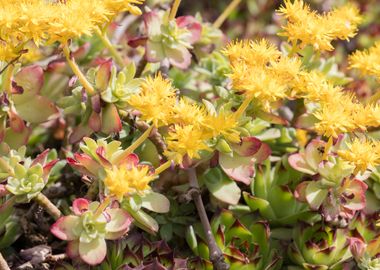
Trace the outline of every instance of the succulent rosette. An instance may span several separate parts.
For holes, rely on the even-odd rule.
[[[349,242],[347,237],[348,231],[345,229],[334,229],[318,223],[312,226],[308,225],[301,225],[294,228],[292,238],[293,236],[294,242],[288,247],[288,254],[291,261],[299,266],[303,269],[331,270],[338,269],[344,269],[344,263],[352,258],[349,246]]]
[[[82,198],[78,198],[73,201],[72,210],[73,214],[59,218],[51,227],[51,231],[54,235],[62,240],[68,241],[67,254],[72,258],[79,258],[88,264],[93,265],[100,264],[106,256],[107,250],[106,240],[114,240],[120,238],[128,232],[133,219],[125,210],[118,208],[114,208],[110,207],[103,210],[99,202],[91,202]]]
[[[4,194],[10,194],[14,196],[14,202],[21,203],[25,203],[36,197],[44,188],[47,184],[50,172],[58,160],[54,160],[48,161],[48,157],[50,150],[46,150],[34,159],[25,156],[25,147],[20,148],[18,151],[10,150],[7,146],[3,145],[7,153],[5,156],[1,157],[2,169],[1,177],[2,181],[6,181],[6,185],[2,184]]]

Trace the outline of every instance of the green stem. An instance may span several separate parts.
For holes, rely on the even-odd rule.
[[[76,63],[74,58],[71,55],[70,49],[69,48],[67,44],[66,43],[63,47],[63,52],[69,65],[73,72],[78,78],[80,82],[86,91],[88,95],[93,96],[91,95],[95,94],[95,89],[87,79],[80,69]]]
[[[116,164],[120,162],[124,159],[141,145],[149,136],[154,126],[152,125],[135,141],[126,149],[123,152],[115,161]]]
[[[214,27],[216,28],[220,28],[221,26],[228,17],[234,10],[239,4],[242,1],[240,0],[233,0],[227,7],[223,12],[216,20],[213,24]]]
[[[155,170],[155,174],[158,175],[167,169],[171,166],[172,162],[171,160],[168,160],[157,168]]]
[[[103,32],[98,28],[97,27],[96,32],[97,36],[99,37],[103,44],[107,49],[114,59],[119,66],[119,67],[123,67],[125,62],[109,39],[105,31]]]
[[[56,220],[62,216],[62,214],[60,210],[43,194],[41,193],[40,192],[34,200],[41,206]]]
[[[236,119],[239,119],[243,114],[248,107],[250,103],[252,100],[252,98],[250,98],[246,97],[245,99],[238,109],[234,114],[235,114]]]

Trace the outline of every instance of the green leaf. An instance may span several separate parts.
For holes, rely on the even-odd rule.
[[[219,168],[214,168],[206,171],[206,173],[202,177],[204,182],[208,189],[214,197],[223,202],[234,205],[239,202],[241,196],[241,192],[239,188],[235,182],[231,180],[224,174],[222,172]]]
[[[154,192],[150,192],[141,197],[141,206],[147,209],[157,213],[165,213],[169,212],[170,208],[170,203],[168,199],[163,195],[159,193]]]

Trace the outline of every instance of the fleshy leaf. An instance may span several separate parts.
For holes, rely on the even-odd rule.
[[[168,199],[163,195],[159,193],[153,192],[149,192],[142,197],[142,207],[157,213],[165,213],[169,212],[170,208],[170,203]]]
[[[85,262],[90,265],[96,265],[101,263],[104,259],[106,255],[107,251],[106,241],[102,238],[101,239],[100,237],[95,239],[88,243],[82,242],[79,243],[79,254],[81,259]]]
[[[80,218],[76,216],[72,215],[61,217],[52,225],[52,226],[50,230],[52,234],[53,234],[58,238],[62,240],[68,240],[68,241],[77,239],[78,237],[75,232],[75,229],[79,226]]]

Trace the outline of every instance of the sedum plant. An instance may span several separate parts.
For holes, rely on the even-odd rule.
[[[192,269],[290,269],[378,269],[379,265],[380,143],[379,77],[380,47],[376,37],[379,11],[374,1],[318,1],[286,0],[274,3],[270,1],[194,1],[185,5],[181,0],[0,0],[0,269]]]

